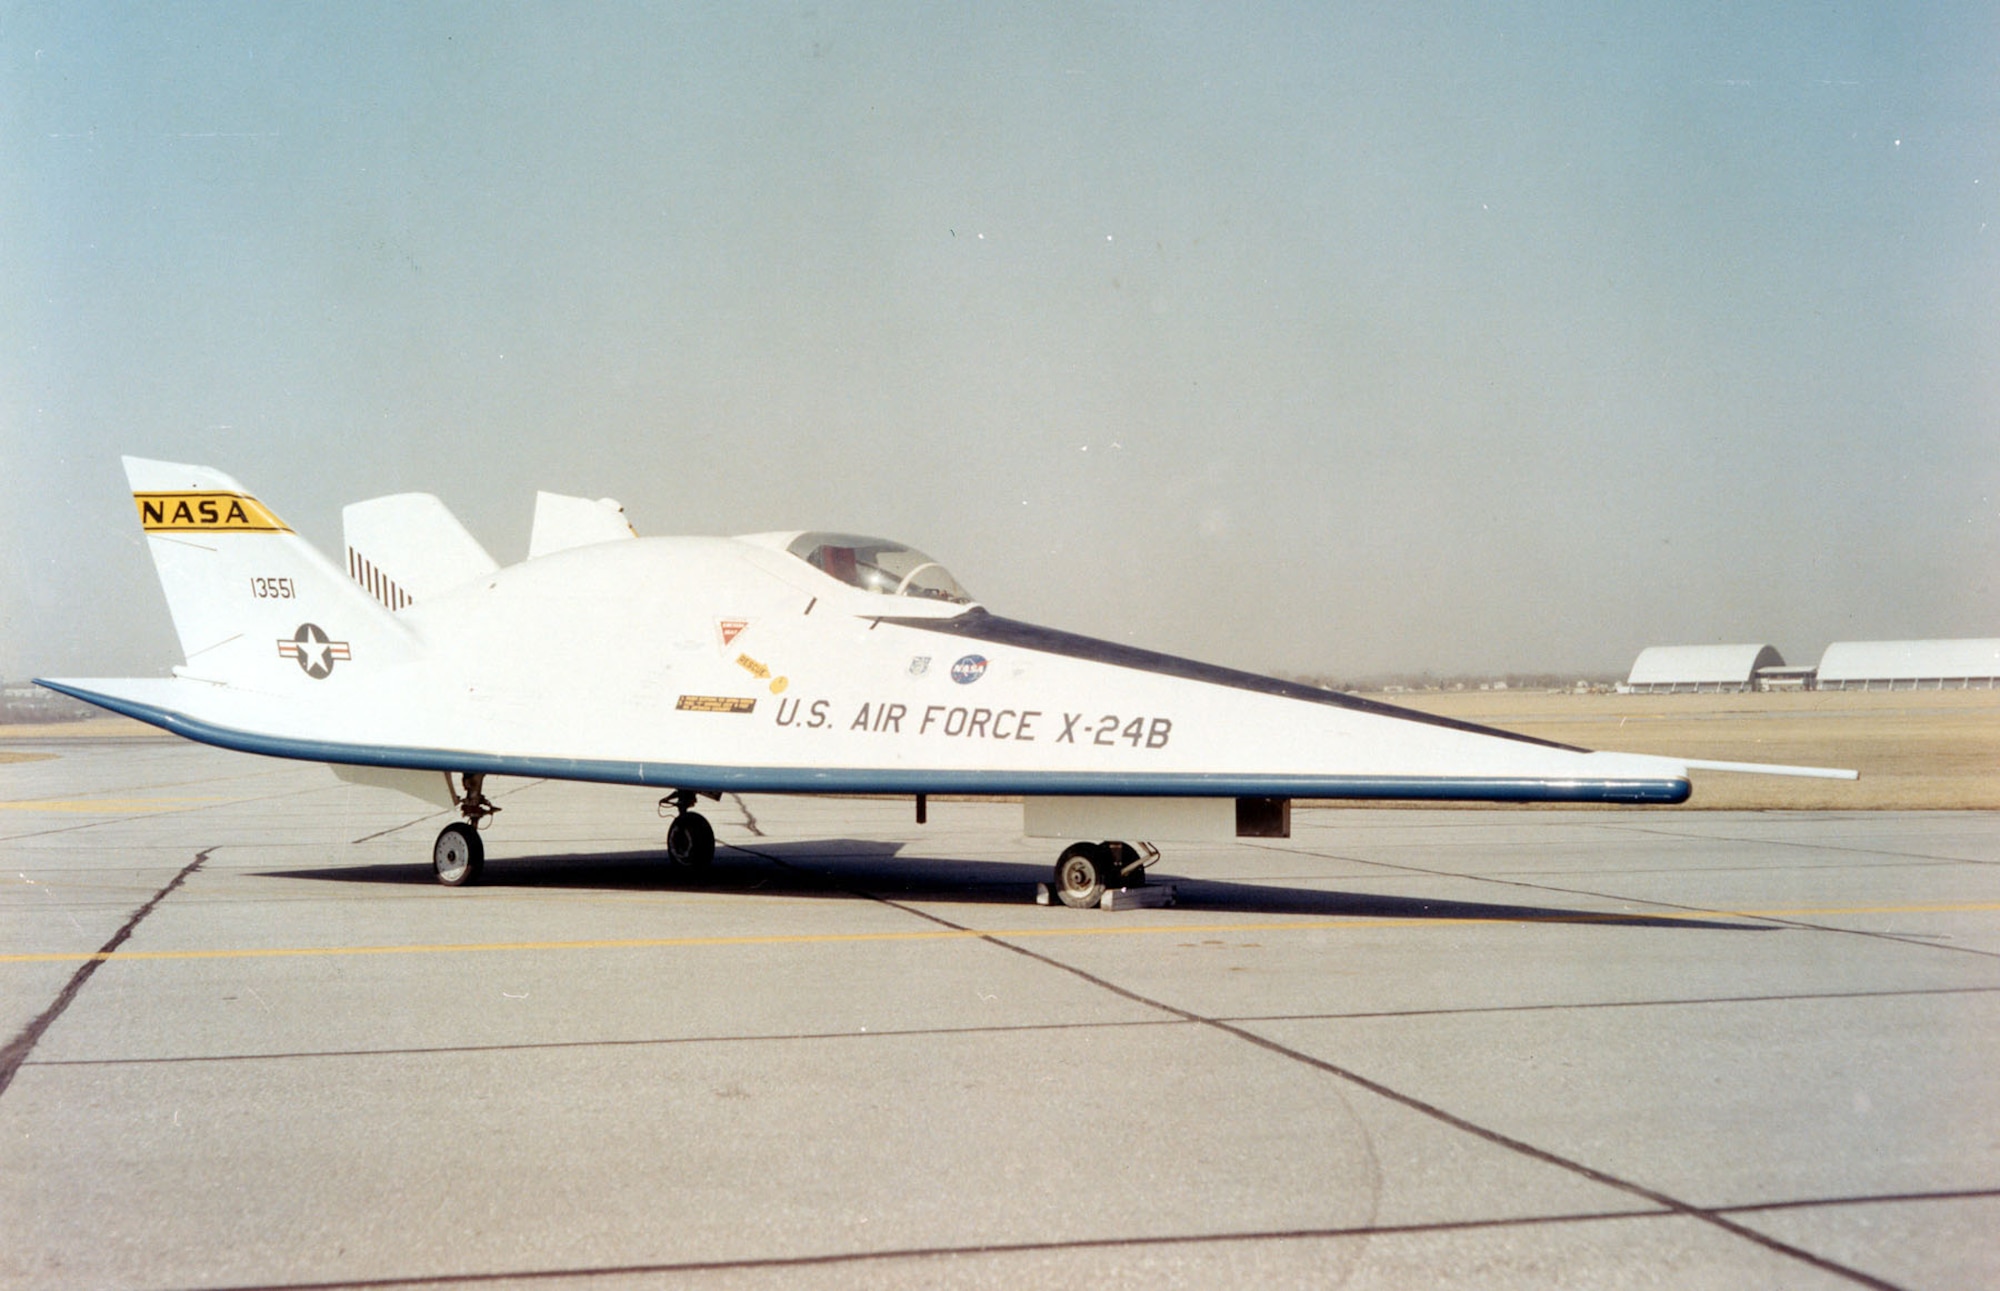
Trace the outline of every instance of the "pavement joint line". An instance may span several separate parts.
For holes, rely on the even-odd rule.
[[[1860,1205],[1899,1204],[1961,1200],[2000,1199],[2000,1188],[1927,1191],[1891,1194],[1871,1194],[1841,1197],[1799,1199],[1776,1202],[1750,1203],[1713,1207],[1717,1212],[1736,1214]]]
[[[1754,874],[1790,874],[1801,875],[1888,869],[1943,868],[1968,864],[1984,865],[1988,862],[1958,860],[1900,859],[1869,863],[1840,862],[1817,865],[1725,865],[1698,867],[1668,867],[1617,871],[1620,877],[1683,876],[1704,876],[1745,873]],[[1551,878],[1605,873],[1599,869],[1545,869],[1541,870],[1513,870],[1497,872],[1511,876]]]
[[[182,960],[642,949],[928,941],[1001,937],[1034,939],[1115,936],[1157,936],[1228,932],[1339,932],[1393,928],[1450,928],[1487,925],[1556,924],[1649,927],[1659,916],[1582,911],[1558,916],[1438,916],[1395,918],[1360,918],[1331,914],[1311,921],[1209,924],[1152,923],[1121,926],[977,929],[940,920],[937,930],[553,940],[526,940],[506,942],[382,944],[361,946],[247,947],[131,951],[105,947],[93,952],[28,952],[0,954],[0,964],[106,961]],[[2000,902],[1953,905],[1832,909],[1809,912],[1820,914],[1970,913],[2000,910]],[[1754,911],[1688,911],[1687,922],[1698,924],[1743,919],[1783,920],[1784,914]],[[1933,943],[1900,937],[1888,937],[1914,946]],[[898,909],[910,908],[883,897],[870,897]],[[1854,930],[1822,928],[1836,933]]]
[[[1921,853],[1911,853],[1882,848],[1857,847],[1774,838],[1746,838],[1727,835],[1694,833],[1639,824],[1622,824],[1606,821],[1600,827],[1623,833],[1635,833],[1700,842],[1729,842],[1755,846],[1768,846],[1859,855],[1874,855],[1909,860],[1962,864],[1991,865],[1995,861],[1976,858],[1944,857]]]
[[[1217,1020],[1240,1023],[1361,1020],[1606,1009],[1696,1007],[1737,1004],[1784,1003],[1841,1000],[1894,999],[1940,995],[1990,994],[2000,992],[2000,986],[1969,986],[1963,987],[1911,988],[1873,991],[1805,992],[1790,994],[1632,1000],[1586,1001],[1428,1009],[1382,1010],[1311,1014],[1219,1015]]]
[[[161,902],[202,866],[215,849],[211,847],[199,852],[128,918],[104,945],[99,954],[91,957],[73,974],[52,1003],[0,1051],[0,1096],[4,1094],[21,1066],[45,1032],[71,1004],[89,979],[108,957]]]
[[[335,1050],[219,1053],[116,1058],[28,1059],[23,1065],[42,1067],[100,1067],[404,1057],[603,1048],[625,1048],[896,1039],[1195,1025],[1185,1018],[1165,1017],[1095,1021],[879,1029],[737,1035],[701,1035]],[[1996,993],[2000,987],[1961,987],[1889,991],[1625,1001],[1601,1001],[1425,1010],[1394,1010],[1317,1014],[1217,1015],[1213,1021],[1237,1024],[1365,1020],[1598,1009],[1672,1007]],[[1835,1202],[1772,1203],[1776,1206],[1834,1204]]]
[[[783,1034],[707,1035],[440,1046],[413,1046],[408,1048],[178,1055],[120,1058],[32,1059],[22,1065],[41,1067],[116,1067],[276,1061],[313,1061],[348,1058],[392,1058],[463,1054],[504,1053],[597,1049],[875,1040],[1168,1027],[1189,1025],[1172,1017],[1081,1022],[891,1029]]]
[[[1232,1037],[1292,1061],[1320,1071],[1484,1141],[1639,1198],[1682,1216],[1702,1222],[1772,1251],[1880,1291],[1903,1291],[1893,1284],[1753,1229],[1712,1211],[1476,1123],[1422,1099],[1239,1026],[1152,998],[1085,970],[1004,939],[1005,934],[980,933],[981,940],[1074,977],[1124,999]],[[963,931],[972,931],[945,918],[865,890],[859,895],[928,922]],[[766,856],[767,860],[789,868],[786,861]]]
[[[1431,1103],[1345,1068],[1219,1019],[1207,1017],[1130,991],[1095,975],[1027,949],[994,939],[996,944],[1075,975],[1105,989],[1227,1034],[1303,1065],[1312,1067],[1488,1142],[1650,1202],[1680,1216],[1703,1222],[1773,1251],[1881,1291],[1902,1291],[1895,1285],[1737,1223],[1712,1211],[1468,1120]]]
[[[350,845],[357,845],[375,840],[425,822],[452,814],[451,809],[441,809],[350,840]]]
[[[1802,930],[1854,936],[1993,959],[2000,958],[2000,952],[1973,946],[1941,944],[1926,935],[1848,927],[1808,921],[1815,918],[1845,914],[1975,913],[1992,907],[1984,903],[1968,903],[1962,906],[1857,908],[1853,909],[1828,908],[1775,912],[1760,916],[1783,926]],[[1652,901],[1648,903],[1682,911],[1688,918],[1704,913],[1697,907],[1680,906],[1674,903]]]
[[[800,1255],[524,1270],[360,1278],[328,1281],[240,1284],[206,1287],[202,1291],[335,1291],[342,1288],[381,1288],[443,1286],[516,1281],[553,1281],[668,1274],[798,1268],[1055,1252],[1242,1243],[1329,1240],[1675,1218],[1673,1211],[1652,1208],[1403,1224],[1047,1240],[897,1248]]]
[[[1862,937],[1989,958],[2000,958],[2000,952],[1968,946],[1944,945],[1916,936],[1806,922],[1809,918],[1849,914],[1974,913],[2000,907],[1992,903],[1957,903],[1932,906],[1833,907],[1762,912],[1739,912],[1733,917],[1765,919],[1784,927]],[[1650,898],[1638,898],[1588,889],[1444,870],[1305,849],[1295,849],[1327,859],[1380,867],[1400,872],[1450,878],[1648,906],[1674,911],[1683,918],[1724,918],[1722,912]]]

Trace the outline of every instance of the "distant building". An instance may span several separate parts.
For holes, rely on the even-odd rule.
[[[1827,648],[1817,669],[1816,688],[1823,690],[1987,689],[2000,688],[2000,639],[1957,639],[1834,643]]]
[[[1782,669],[1786,666],[1778,650],[1767,644],[1733,644],[1725,645],[1657,646],[1645,648],[1636,660],[1623,690],[1633,693],[1696,693],[1747,692],[1758,688],[1758,673],[1765,668]]]
[[[73,721],[102,715],[102,711],[74,699],[30,684],[10,684],[0,687],[0,724],[36,724]]]

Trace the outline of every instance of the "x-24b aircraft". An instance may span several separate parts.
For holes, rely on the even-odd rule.
[[[1158,841],[1288,835],[1292,798],[1667,803],[1688,799],[1690,767],[1845,777],[1855,773],[1592,751],[1003,618],[978,605],[938,563],[897,542],[828,532],[639,539],[611,506],[541,494],[528,560],[502,569],[433,496],[403,493],[346,508],[347,572],[337,568],[234,480],[210,468],[124,458],[127,475],[186,660],[169,678],[46,680],[43,685],[198,741],[250,753],[327,762],[344,778],[401,789],[459,811],[434,841],[433,868],[446,885],[475,881],[484,857],[478,830],[494,814],[484,777],[523,776],[659,787],[673,810],[666,851],[680,864],[703,865],[713,856],[714,831],[693,808],[699,796],[754,792],[912,794],[921,822],[927,794],[1020,795],[1028,835],[1076,840],[1056,862],[1053,889],[1070,906],[1094,905],[1106,889],[1143,883]]]

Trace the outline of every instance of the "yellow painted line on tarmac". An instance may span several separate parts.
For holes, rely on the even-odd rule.
[[[186,804],[221,802],[232,800],[219,797],[162,797],[158,798],[110,799],[30,800],[0,801],[0,810],[37,812],[88,813],[92,812],[127,813],[150,811]]]
[[[1593,922],[1608,925],[1664,919],[1709,921],[1844,914],[1965,913],[2000,911],[2000,902],[1944,905],[1847,907],[1816,910],[1628,913],[1581,911],[1538,917],[1347,919],[1334,916],[1309,922],[1202,924],[1156,924],[1098,928],[946,929],[861,933],[791,934],[307,947],[256,947],[139,951],[0,954],[0,963],[287,958],[322,956],[352,956],[843,944],[964,940],[988,937],[1010,939],[1116,936],[1183,936],[1224,933],[1259,933],[1397,928],[1439,928],[1472,925]]]

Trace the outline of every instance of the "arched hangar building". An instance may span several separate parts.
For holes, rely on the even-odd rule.
[[[1958,639],[1835,643],[1828,647],[1817,669],[1815,688],[1823,690],[1987,689],[2000,688],[2000,639]]]
[[[1720,645],[1655,646],[1644,649],[1634,664],[1624,689],[1633,693],[1696,693],[1745,692],[1757,689],[1760,670],[1785,669],[1784,661],[1778,651],[1769,644],[1732,644]]]

